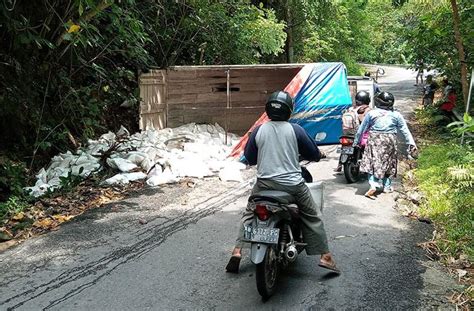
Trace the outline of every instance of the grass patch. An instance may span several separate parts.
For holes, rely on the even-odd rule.
[[[420,213],[434,220],[438,229],[442,234],[444,238],[438,242],[443,251],[454,255],[462,252],[468,255],[470,260],[474,260],[474,189],[471,184],[474,179],[474,149],[468,145],[460,146],[451,142],[440,142],[423,148],[418,159],[418,166],[415,173],[420,189],[425,195],[427,199],[421,206]]]
[[[10,196],[6,202],[0,202],[0,226],[10,217],[25,210],[26,209],[31,205],[29,203],[24,197],[20,196]]]

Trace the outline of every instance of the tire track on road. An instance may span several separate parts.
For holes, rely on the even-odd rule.
[[[182,215],[173,219],[168,219],[161,223],[147,228],[148,236],[129,246],[122,247],[99,259],[84,265],[67,270],[48,282],[45,282],[33,288],[20,293],[0,302],[0,307],[12,302],[16,303],[6,309],[13,310],[39,297],[70,284],[84,280],[89,277],[93,278],[85,282],[68,291],[66,294],[59,298],[51,301],[43,310],[47,310],[64,302],[91,287],[121,266],[132,260],[135,260],[164,243],[169,237],[176,233],[185,229],[188,225],[196,223],[201,219],[211,215],[222,209],[223,207],[236,201],[248,191],[248,182],[243,182],[235,189],[227,193],[214,196],[200,202],[182,213]]]

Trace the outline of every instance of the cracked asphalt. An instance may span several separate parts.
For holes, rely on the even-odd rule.
[[[244,209],[250,188],[248,180],[254,175],[253,168],[245,172],[246,183],[225,183],[213,178],[198,181],[194,189],[183,185],[166,186],[156,189],[145,189],[124,200],[91,211],[62,226],[59,230],[29,240],[0,254],[0,310],[168,310],[172,309],[265,310],[455,310],[446,300],[446,295],[456,288],[455,281],[436,263],[428,261],[417,244],[431,238],[433,226],[402,217],[393,208],[395,194],[382,194],[374,201],[366,199],[363,195],[367,188],[365,181],[348,185],[342,175],[334,175],[333,170],[337,163],[336,146],[323,146],[329,155],[327,159],[308,166],[314,178],[325,182],[325,200],[324,219],[331,249],[343,273],[338,277],[332,277],[317,265],[317,258],[301,254],[295,264],[282,274],[276,294],[266,302],[262,301],[256,289],[254,269],[245,252],[240,275],[230,275],[223,272],[236,235],[240,212]],[[393,92],[396,98],[396,108],[408,117],[416,104],[418,96],[414,85],[414,73],[403,68],[385,67],[386,75],[379,80],[382,89]]]

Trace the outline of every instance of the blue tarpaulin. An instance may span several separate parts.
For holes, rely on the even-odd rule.
[[[343,111],[351,106],[352,104],[345,65],[342,63],[316,63],[305,65],[312,67],[311,70],[307,70],[308,74],[295,98],[295,109],[290,121],[301,125],[308,133],[312,137],[320,144],[327,144],[338,143],[342,132],[342,123],[341,118]]]
[[[346,70],[344,63],[313,63],[311,64],[306,64],[290,82],[285,89],[289,94],[295,98],[295,108],[292,116],[290,122],[296,123],[302,126],[307,132],[312,137],[316,140],[318,144],[330,144],[339,143],[339,139],[342,133],[342,115],[343,111],[352,105]],[[257,126],[263,124],[269,120],[265,112],[241,139],[231,152],[230,156],[236,157],[240,157],[243,152],[251,131]]]

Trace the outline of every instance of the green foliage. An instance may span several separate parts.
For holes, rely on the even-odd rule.
[[[452,127],[452,132],[453,132],[460,136],[460,135],[465,134],[470,134],[474,133],[474,118],[467,113],[465,113],[463,117],[463,121],[459,121],[453,122],[448,125],[448,127]]]
[[[139,12],[134,8],[135,2],[131,0],[118,2],[110,1],[91,1],[77,0],[68,3],[58,2],[38,1],[33,4],[21,2],[17,2],[13,10],[7,10],[4,6],[0,6],[0,34],[6,44],[2,44],[0,50],[0,103],[5,109],[0,110],[0,131],[4,134],[0,139],[0,144],[8,149],[18,149],[25,155],[41,153],[47,156],[68,148],[68,135],[86,139],[104,130],[106,114],[112,106],[119,106],[124,100],[136,97],[137,70],[151,63],[149,53],[142,47],[150,41],[138,16]],[[113,91],[105,92],[104,86],[113,87]]]
[[[178,64],[213,64],[258,63],[263,56],[280,54],[285,42],[284,22],[277,20],[274,11],[249,4],[247,1],[220,1],[200,0],[186,1],[86,0],[60,1],[40,0],[32,2],[17,1],[0,4],[0,104],[2,108],[0,112],[0,148],[14,152],[20,157],[28,158],[30,167],[43,158],[45,161],[58,152],[67,150],[75,140],[83,141],[109,130],[117,130],[122,124],[132,131],[137,130],[139,96],[137,86],[138,74],[153,66],[168,66]],[[132,107],[122,108],[122,103],[133,103]]]
[[[25,198],[21,196],[17,196],[13,195],[15,196],[10,196],[7,201],[3,202],[0,202],[0,224],[2,220],[7,218],[8,216],[12,216],[24,210],[29,207],[29,204]]]
[[[83,181],[83,179],[80,175],[83,171],[83,167],[81,167],[77,175],[73,175],[70,171],[67,176],[63,176],[59,177],[60,181],[60,188],[62,193],[66,193],[70,192]]]
[[[421,190],[425,193],[427,200],[422,206],[421,212],[434,220],[445,233],[445,239],[442,243],[447,251],[454,254],[462,251],[474,258],[474,239],[472,235],[474,223],[474,193],[473,189],[474,171],[474,150],[467,146],[460,146],[456,144],[435,144],[422,149],[418,161],[418,167],[415,172]]]
[[[439,126],[439,122],[444,121],[444,116],[440,115],[438,109],[433,106],[426,106],[428,107],[419,108],[415,110],[415,115],[418,123],[424,128],[431,132],[432,136],[437,134],[441,134],[444,130],[444,128]]]
[[[281,52],[285,42],[286,36],[284,30],[285,24],[278,21],[272,10],[244,4],[237,1],[223,2],[211,2],[202,0],[195,2],[196,10],[188,16],[183,17],[185,26],[184,31],[194,34],[186,43],[186,53],[195,52],[190,55],[192,64],[247,64],[258,63],[263,55],[275,55]],[[190,60],[182,56],[177,59],[180,63],[190,64]]]
[[[458,165],[457,166],[449,167],[448,170],[448,179],[454,183],[454,187],[458,187],[464,189],[474,189],[474,166]]]
[[[408,61],[414,66],[417,60],[422,59],[428,67],[435,68],[448,77],[450,81],[454,82],[457,90],[460,90],[460,65],[458,52],[456,47],[453,26],[453,22],[452,9],[449,1],[407,1],[399,9],[403,31],[399,32],[400,38],[404,43],[403,51],[407,56]],[[460,29],[466,53],[466,60],[468,67],[474,66],[474,59],[472,51],[474,50],[474,31],[472,26],[474,23],[474,3],[469,0],[457,0],[461,23]]]
[[[20,196],[24,193],[23,188],[26,183],[26,169],[23,163],[19,162],[14,162],[10,160],[5,160],[0,162],[0,197],[0,201],[4,201],[2,200],[1,195],[6,196],[13,195]]]

